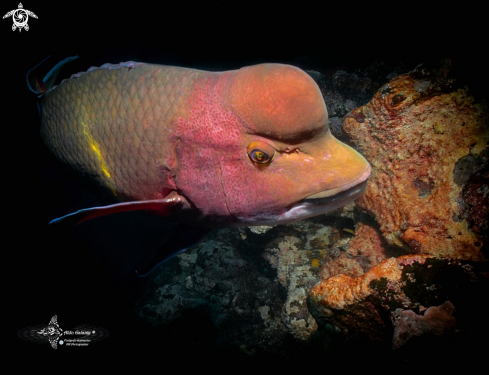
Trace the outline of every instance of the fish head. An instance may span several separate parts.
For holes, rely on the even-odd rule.
[[[365,158],[352,148],[336,139],[329,130],[327,109],[318,86],[308,74],[296,67],[279,64],[259,64],[223,74],[219,79],[218,89],[220,100],[219,116],[212,121],[213,131],[217,137],[205,130],[207,151],[202,149],[199,154],[211,156],[194,163],[193,170],[199,165],[201,186],[209,186],[209,179],[214,181],[212,188],[204,188],[213,201],[198,203],[199,194],[204,195],[202,188],[197,192],[188,190],[188,197],[201,209],[212,206],[213,212],[205,211],[206,220],[217,220],[221,225],[238,226],[284,224],[324,213],[345,205],[363,194],[371,168]],[[194,147],[193,155],[197,154]]]
[[[314,216],[340,207],[359,197],[364,190],[371,170],[369,163],[355,150],[335,138],[329,130],[327,109],[318,86],[310,76],[296,67],[278,64],[261,64],[239,70],[229,86],[229,104],[244,126],[242,137],[241,149],[237,155],[221,160],[222,182],[226,197],[226,203],[230,213],[241,223],[261,225],[266,224],[281,224]]]

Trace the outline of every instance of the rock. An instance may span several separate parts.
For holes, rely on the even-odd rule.
[[[307,309],[307,299],[310,288],[317,282],[321,264],[325,262],[328,250],[338,236],[338,231],[330,226],[317,224],[312,219],[284,226],[251,228],[221,229],[194,249],[178,255],[164,267],[155,279],[154,291],[144,302],[132,319],[133,325],[148,324],[156,328],[168,330],[177,321],[183,317],[202,316],[216,328],[216,338],[212,345],[238,348],[243,353],[277,353],[286,340],[292,340],[298,348],[305,343],[317,329],[317,323]],[[192,340],[205,340],[197,334]]]
[[[489,120],[487,106],[483,103],[477,103],[465,88],[453,91],[454,83],[449,74],[449,65],[445,64],[438,71],[428,72],[419,67],[409,74],[398,76],[379,90],[368,104],[352,111],[344,119],[343,130],[358,147],[360,151],[372,165],[373,169],[365,194],[355,203],[376,218],[383,236],[391,246],[396,246],[409,253],[420,253],[471,260],[485,259],[481,250],[482,241],[479,235],[464,222],[452,220],[459,212],[457,200],[463,189],[454,180],[454,169],[460,159],[469,156],[476,158],[488,147],[489,133]]]
[[[334,86],[343,96],[347,97],[354,98],[361,102],[367,98],[368,96],[367,90],[371,84],[371,80],[367,77],[360,77],[354,73],[347,73],[346,71],[338,70],[332,77],[332,81]]]
[[[486,257],[489,257],[489,247],[487,242],[489,233],[489,168],[485,167],[484,169],[470,178],[467,182],[458,198],[460,217],[466,220],[470,229],[478,235],[481,240],[485,245],[481,250]],[[476,245],[481,246],[481,243],[476,243]]]
[[[342,274],[323,280],[311,289],[308,301],[309,310],[320,327],[333,326],[351,339],[365,341],[375,345],[385,351],[390,351],[391,345],[395,350],[404,345],[411,336],[427,333],[443,334],[455,328],[455,318],[450,315],[454,310],[453,305],[458,306],[457,313],[462,325],[467,329],[477,332],[481,320],[489,312],[486,302],[477,297],[489,287],[488,272],[488,264],[450,259],[436,258],[430,255],[406,255],[396,258],[386,259],[363,274],[355,278]],[[424,317],[418,314],[425,310]]]
[[[467,183],[470,178],[485,168],[489,165],[489,149],[486,149],[476,156],[468,155],[458,160],[455,166],[454,173],[454,181],[458,186],[463,186]]]
[[[456,326],[456,319],[451,314],[455,311],[455,307],[450,301],[446,301],[442,305],[431,307],[424,311],[424,315],[419,315],[411,310],[396,309],[392,317],[394,327],[393,350],[400,348],[414,335],[418,336],[426,334],[434,334],[440,337],[448,331],[453,331]]]
[[[324,279],[311,289],[308,301],[309,310],[317,322],[319,331],[338,332],[337,340],[346,345],[346,340],[362,342],[359,346],[369,345],[379,352],[389,353],[394,349],[417,357],[433,343],[432,337],[442,336],[444,340],[436,342],[442,352],[448,347],[446,335],[456,335],[455,326],[463,326],[475,336],[489,311],[486,301],[478,297],[486,292],[488,285],[487,258],[487,223],[489,202],[487,162],[489,134],[489,114],[486,102],[475,101],[466,88],[461,88],[450,74],[451,62],[447,60],[436,69],[432,70],[420,66],[410,73],[394,77],[375,94],[368,104],[350,111],[343,121],[343,131],[373,166],[366,193],[354,203],[373,217],[378,224],[358,223],[353,239],[339,239],[329,252],[329,261],[322,265],[320,276]],[[340,73],[338,84],[345,85],[355,77]],[[482,324],[484,332],[488,331],[487,324]],[[456,315],[451,314],[457,305]]]

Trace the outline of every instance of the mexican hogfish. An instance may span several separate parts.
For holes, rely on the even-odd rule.
[[[223,72],[212,72],[169,66],[130,62],[91,68],[53,86],[54,78],[69,58],[60,63],[41,81],[36,77],[37,67],[28,73],[28,83],[31,90],[39,94],[42,138],[49,149],[60,161],[113,196],[119,203],[110,206],[85,209],[53,221],[78,223],[94,217],[123,211],[146,210],[159,215],[170,215],[174,221],[208,227],[241,226],[282,224],[321,214],[349,203],[363,193],[371,168],[367,161],[357,152],[333,137],[328,126],[328,114],[319,88],[307,73],[293,66],[278,64],[261,64]]]

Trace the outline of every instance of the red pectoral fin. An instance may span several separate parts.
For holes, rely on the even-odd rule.
[[[121,203],[107,206],[83,209],[68,215],[52,220],[50,224],[74,225],[93,218],[123,212],[139,210],[148,210],[163,216],[171,214],[171,208],[184,202],[184,198],[173,192],[163,199],[162,199]]]

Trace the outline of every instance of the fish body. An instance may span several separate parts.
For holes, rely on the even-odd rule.
[[[40,94],[41,135],[49,150],[63,163],[114,197],[119,203],[112,206],[83,210],[61,219],[78,222],[101,215],[138,209],[151,211],[159,215],[170,215],[174,221],[210,227],[283,224],[320,214],[346,204],[363,193],[370,170],[368,162],[356,151],[335,139],[329,131],[327,111],[319,89],[311,77],[296,67],[279,64],[261,64],[223,72],[210,72],[186,68],[129,62],[113,65],[109,64],[80,73],[52,87],[52,74],[48,74],[43,83],[36,79],[34,70],[27,75],[30,89]]]

